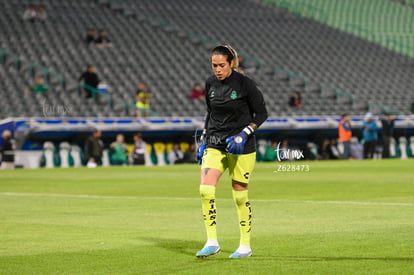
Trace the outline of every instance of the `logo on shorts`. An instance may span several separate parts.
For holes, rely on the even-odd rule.
[[[247,172],[243,175],[245,179],[248,179],[250,174],[251,173]]]

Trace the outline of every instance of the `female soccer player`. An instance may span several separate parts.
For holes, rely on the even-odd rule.
[[[252,214],[251,207],[248,197],[248,184],[255,164],[256,154],[254,131],[267,119],[267,112],[262,94],[253,81],[238,71],[238,59],[236,51],[228,45],[218,46],[211,51],[211,64],[214,75],[206,80],[206,94],[207,114],[201,142],[197,152],[197,158],[201,166],[201,179],[200,192],[202,203],[202,208],[207,235],[207,241],[203,249],[197,252],[196,256],[200,258],[218,254],[220,250],[216,232],[216,215],[215,190],[220,177],[227,168],[232,181],[233,197],[237,208],[240,228],[240,246],[229,258],[241,258],[251,256],[250,238]]]

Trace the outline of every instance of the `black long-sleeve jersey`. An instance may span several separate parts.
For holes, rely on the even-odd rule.
[[[234,70],[229,77],[221,81],[217,79],[214,75],[207,79],[206,84],[206,94],[207,114],[205,124],[205,129],[207,129],[207,138],[206,140],[207,148],[215,148],[224,151],[227,145],[225,141],[228,137],[238,134],[247,126],[251,123],[256,124],[258,128],[267,118],[267,112],[263,96],[253,80],[242,74]],[[243,154],[248,154],[256,151],[255,134],[251,134],[245,145]]]
[[[79,77],[78,81],[80,81],[84,80],[85,84],[86,84],[92,87],[97,88],[98,85],[100,81],[97,74],[93,72],[93,73],[86,71]]]

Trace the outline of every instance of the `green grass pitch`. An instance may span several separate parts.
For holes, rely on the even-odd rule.
[[[229,255],[238,247],[239,233],[236,210],[232,200],[228,174],[224,174],[217,189],[218,235],[222,253],[206,259],[196,259],[195,254],[205,243],[205,234],[199,196],[199,165],[190,165],[155,167],[116,167],[91,169],[83,168],[0,171],[0,274],[414,274],[414,159],[409,160],[325,161],[286,163],[258,163],[251,181],[249,194],[253,211],[252,245],[253,257],[243,259],[228,259]],[[281,166],[294,165],[309,165],[309,172],[302,171],[276,172]]]

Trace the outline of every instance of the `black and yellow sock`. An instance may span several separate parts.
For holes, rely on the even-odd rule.
[[[207,234],[207,239],[210,240],[217,240],[216,225],[216,212],[215,195],[216,187],[209,185],[200,185],[200,192],[202,204],[202,208]]]
[[[240,244],[243,245],[250,246],[250,235],[251,231],[252,213],[251,207],[250,203],[248,199],[248,190],[242,191],[237,191],[233,190],[233,197],[237,208],[239,221],[240,233]]]

